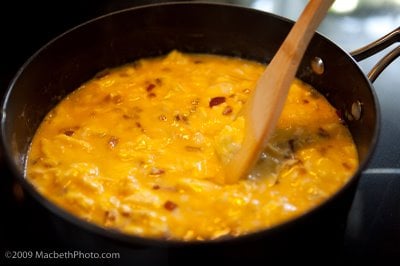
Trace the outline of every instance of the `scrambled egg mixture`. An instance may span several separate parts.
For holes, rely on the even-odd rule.
[[[239,149],[243,138],[245,122],[240,112],[265,67],[259,63],[236,58],[202,54],[185,54],[174,51],[164,57],[145,59],[117,68],[103,71],[69,95],[45,117],[32,142],[27,161],[26,176],[42,194],[58,205],[79,217],[102,226],[138,236],[189,241],[241,235],[270,227],[302,214],[328,198],[345,184],[358,166],[357,152],[349,132],[335,110],[322,95],[300,80],[294,80],[276,130],[254,169],[247,178],[234,184],[224,185],[224,165],[231,154]]]

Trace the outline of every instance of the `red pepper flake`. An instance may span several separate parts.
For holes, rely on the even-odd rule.
[[[344,125],[345,123],[345,121],[344,116],[342,111],[338,109],[336,109],[336,114],[339,118],[339,122]]]
[[[156,94],[152,92],[147,95],[149,96],[147,97],[152,98],[156,97]]]
[[[162,168],[153,167],[150,172],[150,175],[160,175],[165,173],[165,170],[161,169]]]
[[[95,75],[95,79],[100,79],[110,74],[110,70],[108,69],[104,69],[106,70],[103,70],[99,72]]]
[[[209,107],[212,108],[214,106],[219,105],[225,102],[226,100],[226,98],[224,97],[219,96],[221,97],[215,97],[211,99],[209,103]]]
[[[295,153],[296,149],[295,143],[295,139],[289,139],[288,142],[289,148],[292,153]]]
[[[194,105],[194,107],[193,105],[190,109],[191,114],[192,113],[196,112],[197,108],[198,107]]]
[[[23,201],[25,197],[24,191],[21,186],[18,182],[15,182],[12,187],[13,194],[15,199],[19,202],[23,202]]]
[[[152,189],[156,190],[160,189],[160,186],[158,185],[153,185]]]
[[[65,130],[64,133],[63,131],[64,135],[68,136],[72,136],[75,132],[74,130],[67,129],[69,130]]]
[[[112,99],[113,103],[117,103],[115,104],[120,103],[122,102],[122,96],[120,95],[115,95]]]
[[[353,168],[349,163],[345,162],[343,162],[342,165],[346,170],[352,170]]]
[[[223,115],[227,115],[231,114],[233,110],[231,106],[226,106],[222,113]]]
[[[200,101],[200,99],[198,98],[196,98],[192,100],[191,103],[193,105],[198,105]]]
[[[115,137],[116,136],[111,136],[108,141],[108,143],[109,147],[113,149],[114,148],[116,147],[119,141],[119,138]]]
[[[306,168],[302,167],[299,167],[299,174],[302,175],[306,175],[307,173],[307,172]]]
[[[117,94],[116,95],[112,94],[108,94],[104,97],[104,101],[107,102],[111,102],[117,104],[122,102],[122,96]]]
[[[159,120],[163,121],[167,121],[167,117],[163,114],[159,116]]]
[[[118,214],[118,212],[116,210],[112,209],[113,210],[109,210],[105,211],[104,216],[106,224],[107,223],[111,223],[116,221]]]
[[[201,148],[200,147],[192,146],[187,145],[186,147],[185,145],[185,150],[191,152],[200,152],[201,150]]]
[[[137,61],[130,63],[130,66],[135,69],[139,68],[143,65],[142,64],[140,61]]]
[[[308,104],[309,102],[309,100],[307,99],[303,99],[302,102],[304,104]]]
[[[162,79],[161,78],[157,78],[156,77],[155,82],[157,85],[161,85],[162,83]]]
[[[175,118],[175,121],[179,121],[188,122],[188,118],[187,115],[176,114],[174,118]]]
[[[321,97],[321,95],[315,90],[311,90],[309,93],[309,94],[313,99],[317,99]]]
[[[325,156],[327,153],[327,148],[326,147],[322,147],[318,150],[322,156]]]
[[[79,126],[73,126],[75,127],[66,128],[61,131],[64,135],[68,136],[72,136],[76,133],[74,132],[80,128]]]
[[[167,200],[164,204],[164,208],[169,211],[171,211],[175,210],[178,206],[177,204],[169,200]]]
[[[143,109],[139,107],[135,106],[132,108],[133,112],[139,113],[143,111]]]
[[[329,138],[330,136],[329,132],[324,129],[321,127],[319,127],[318,130],[318,135],[323,138]]]
[[[147,85],[149,86],[146,87],[146,91],[149,92],[150,92],[157,86],[155,84],[151,83]]]

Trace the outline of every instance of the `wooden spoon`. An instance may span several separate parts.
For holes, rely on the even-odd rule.
[[[311,0],[303,11],[299,18],[292,28],[285,40],[260,78],[256,87],[246,104],[243,113],[246,123],[244,140],[240,149],[226,165],[226,174],[225,183],[233,183],[246,176],[255,164],[269,137],[274,130],[283,108],[291,84],[295,77],[299,65],[307,47],[316,29],[325,16],[329,8],[335,0]]]

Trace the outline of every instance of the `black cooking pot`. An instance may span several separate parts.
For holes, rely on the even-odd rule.
[[[65,241],[73,246],[83,246],[88,243],[104,246],[114,245],[130,249],[154,247],[169,251],[168,261],[206,253],[223,260],[235,262],[242,257],[248,261],[260,254],[282,261],[287,257],[287,251],[307,259],[310,252],[329,255],[338,252],[346,218],[360,174],[367,164],[377,141],[379,129],[379,108],[371,83],[387,65],[399,55],[399,48],[382,60],[367,79],[353,58],[362,59],[383,49],[399,40],[399,28],[369,47],[356,52],[351,56],[333,43],[319,34],[314,35],[296,76],[318,89],[335,106],[349,127],[357,147],[360,164],[359,169],[345,186],[328,200],[302,216],[275,227],[241,237],[194,243],[139,238],[96,226],[71,215],[44,198],[24,177],[26,154],[35,131],[44,117],[62,98],[103,69],[121,65],[141,58],[165,54],[174,49],[185,52],[212,53],[234,56],[265,62],[270,61],[291,28],[293,22],[271,14],[246,8],[226,5],[198,3],[175,3],[134,8],[110,14],[85,23],[61,35],[43,47],[24,64],[11,83],[3,103],[1,127],[3,151],[10,168],[28,193],[50,211],[51,217],[55,219],[56,232],[64,234]],[[190,260],[202,261],[205,257],[201,255]]]

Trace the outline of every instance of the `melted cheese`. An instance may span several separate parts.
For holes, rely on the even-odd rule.
[[[294,80],[276,130],[252,173],[245,179],[231,185],[224,185],[224,164],[241,145],[245,122],[239,113],[265,66],[259,63],[233,58],[211,55],[185,54],[174,51],[164,57],[140,60],[134,63],[102,72],[68,96],[46,116],[33,139],[27,161],[26,176],[41,193],[49,199],[77,216],[102,226],[141,236],[185,240],[200,240],[245,234],[270,227],[300,215],[324,201],[344,185],[358,166],[356,149],[349,132],[326,99],[308,85],[298,80]]]

